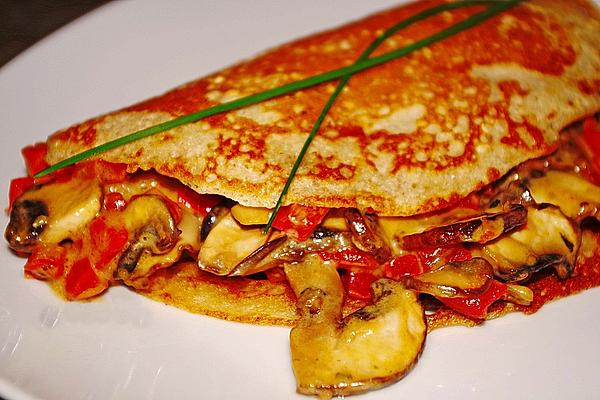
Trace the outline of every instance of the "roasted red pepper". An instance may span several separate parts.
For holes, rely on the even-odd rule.
[[[47,147],[46,143],[35,143],[37,144],[27,146],[21,150],[25,163],[27,169],[28,175],[32,177],[37,173],[48,167],[50,165],[45,161],[45,157],[47,153]]]
[[[34,179],[30,177],[21,177],[23,178],[18,178],[11,180],[9,190],[9,212],[15,200],[34,185]]]
[[[487,315],[488,307],[493,303],[498,300],[506,297],[507,293],[507,285],[494,280],[487,290],[483,293],[477,296],[460,297],[452,298],[439,298],[440,301],[452,309],[467,316],[478,319],[484,319]]]
[[[120,211],[125,208],[127,204],[122,194],[118,192],[109,192],[104,195],[103,204],[104,209],[111,211]]]
[[[177,190],[178,198],[178,203],[184,207],[191,209],[197,212],[202,216],[206,216],[214,206],[218,204],[221,200],[220,196],[205,194],[200,194],[183,185]]]
[[[124,248],[128,241],[129,236],[127,230],[120,226],[110,226],[104,217],[97,217],[90,224],[91,252],[91,260],[97,269],[102,269],[114,259]]]
[[[410,254],[401,256],[396,257],[389,261],[384,266],[384,275],[388,278],[398,280],[403,277],[406,276],[416,275],[425,272],[421,261],[416,255]]]
[[[29,258],[24,267],[25,275],[41,280],[56,279],[62,276],[64,272],[64,268],[66,251],[64,247],[57,245],[47,245],[43,244],[36,246]]]
[[[370,289],[371,285],[377,278],[374,274],[367,270],[359,268],[350,268],[342,277],[343,282],[346,287],[347,292],[350,297],[366,300],[371,300],[371,291]]]
[[[330,208],[316,207],[311,207],[299,205],[288,205],[280,208],[272,224],[273,227],[292,235],[300,241],[304,241],[310,237],[314,231],[321,223],[323,219],[328,212]]]
[[[87,258],[82,258],[75,262],[67,274],[65,281],[65,290],[68,299],[83,298],[90,297],[100,293],[107,287],[106,283],[101,281],[91,264],[90,260]]]
[[[201,194],[188,187],[174,179],[162,177],[161,180],[161,184],[168,189],[174,191],[177,195],[177,202],[180,206],[191,210],[205,217],[215,205],[222,201],[222,197],[217,195],[207,194]]]

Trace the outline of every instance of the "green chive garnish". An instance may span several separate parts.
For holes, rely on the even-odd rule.
[[[135,132],[105,143],[72,156],[49,167],[36,174],[35,178],[41,177],[78,162],[143,138],[153,135],[218,114],[256,104],[277,97],[334,80],[340,79],[339,83],[322,110],[303,146],[295,162],[266,227],[265,232],[269,230],[276,215],[288,191],[298,169],[310,145],[328,112],[352,75],[407,55],[422,48],[443,40],[479,24],[496,15],[512,7],[523,0],[464,0],[432,7],[410,17],[391,27],[375,40],[370,45],[359,57],[354,64],[307,78],[211,107],[164,122]],[[492,4],[488,8],[465,19],[441,31],[409,45],[373,58],[368,58],[371,53],[384,41],[396,32],[417,22],[445,11],[485,4]]]

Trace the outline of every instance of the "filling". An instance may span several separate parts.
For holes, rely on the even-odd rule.
[[[98,296],[113,284],[122,283],[143,291],[153,273],[183,260],[194,260],[200,270],[223,277],[243,276],[288,283],[297,296],[300,318],[291,335],[293,364],[301,392],[343,395],[358,392],[398,379],[410,369],[420,353],[426,333],[424,312],[446,307],[474,320],[489,318],[491,304],[529,305],[536,299],[529,285],[541,274],[554,274],[563,280],[578,275],[577,266],[597,253],[600,185],[600,150],[600,130],[597,120],[593,118],[562,132],[559,150],[546,157],[525,162],[496,182],[443,211],[410,217],[379,217],[354,208],[332,209],[292,205],[282,207],[268,236],[262,233],[272,210],[244,206],[219,196],[198,194],[177,181],[150,171],[127,174],[126,166],[91,160],[38,180],[29,177],[12,180],[10,191],[10,221],[4,234],[13,251],[28,256],[24,274],[50,283],[56,292],[70,301]],[[44,168],[45,145],[39,144],[22,150],[30,176]],[[369,305],[349,315],[342,315],[342,303],[349,297]],[[375,359],[381,345],[389,349],[385,359]]]

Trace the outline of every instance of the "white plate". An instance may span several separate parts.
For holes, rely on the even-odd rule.
[[[2,244],[0,270],[0,395],[8,399],[106,399],[297,398],[288,350],[287,329],[242,325],[194,315],[146,299],[122,288],[116,288],[92,303],[66,303],[56,298],[44,283],[22,278],[23,259],[16,258]],[[249,1],[187,1],[165,2],[140,0],[108,4],[52,35],[0,70],[0,146],[3,150],[0,165],[1,199],[6,199],[9,179],[24,174],[19,149],[67,125],[126,105],[232,63],[278,43],[370,13],[391,4],[393,0],[364,1],[354,0],[283,2],[275,0]],[[547,306],[534,316],[512,315],[474,329],[450,328],[430,334],[422,359],[409,377],[389,388],[360,397],[367,399],[407,398],[416,399],[599,398],[600,332],[600,290],[596,289]],[[8,218],[3,214],[0,223],[5,226]]]

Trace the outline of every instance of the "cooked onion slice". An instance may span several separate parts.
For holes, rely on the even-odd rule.
[[[495,275],[508,282],[514,282],[523,281],[539,270],[552,266],[561,278],[571,276],[581,241],[581,232],[579,226],[563,214],[558,207],[545,204],[537,207],[529,207],[527,221],[524,228],[483,247],[483,255],[489,259],[495,270]]]
[[[489,262],[481,258],[476,258],[466,261],[449,263],[444,265],[437,269],[413,276],[407,276],[404,280],[407,287],[416,290],[417,292],[430,294],[436,297],[452,298],[483,293],[489,286],[493,279],[493,269]]]
[[[300,263],[286,265],[285,270],[289,281],[298,298],[298,307],[301,315],[296,327],[292,329],[290,336],[292,363],[299,393],[327,396],[341,396],[360,393],[390,384],[403,377],[416,362],[422,350],[426,334],[424,312],[413,291],[405,289],[402,283],[384,279],[375,282],[372,287],[374,303],[342,319],[341,313],[344,291],[338,274],[333,264],[321,261],[318,255],[309,255]]]
[[[404,236],[402,240],[402,247],[407,250],[413,250],[428,247],[439,247],[466,242],[485,243],[497,238],[503,234],[509,232],[525,223],[527,218],[527,212],[526,208],[520,205],[513,205],[506,211],[494,213],[488,213],[475,217],[438,227],[432,228],[420,233]]]

